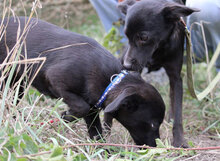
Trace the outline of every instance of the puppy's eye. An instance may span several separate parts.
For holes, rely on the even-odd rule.
[[[138,38],[142,41],[147,41],[148,40],[148,36],[146,35],[142,35]]]
[[[139,45],[145,45],[143,44],[147,43],[148,39],[148,35],[146,34],[139,33],[141,34],[137,34],[137,40]]]

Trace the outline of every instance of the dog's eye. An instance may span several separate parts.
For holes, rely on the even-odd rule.
[[[148,37],[147,34],[137,34],[137,40],[139,44],[139,45],[143,45],[148,41]]]
[[[148,40],[148,36],[146,35],[141,35],[140,38],[141,41],[147,41]]]

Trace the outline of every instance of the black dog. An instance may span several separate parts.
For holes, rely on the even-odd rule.
[[[144,66],[148,67],[148,72],[160,69],[162,67],[164,67],[169,78],[170,82],[170,93],[171,103],[170,118],[174,118],[174,123],[173,132],[174,140],[173,144],[178,147],[181,146],[187,146],[182,143],[184,143],[182,121],[182,99],[183,91],[182,86],[181,71],[183,62],[184,40],[184,33],[185,27],[180,17],[189,15],[195,11],[194,9],[188,8],[183,5],[172,2],[169,2],[165,0],[142,0],[138,1],[132,0],[128,0],[119,4],[119,9],[126,15],[125,22],[125,33],[129,40],[129,46],[127,51],[124,55],[122,59],[124,67],[129,70],[133,70],[141,72]]]
[[[87,124],[90,137],[98,136],[102,131],[100,120],[97,116],[98,110],[94,107],[110,82],[110,78],[115,74],[121,72],[122,66],[119,61],[93,39],[77,34],[68,31],[43,21],[32,18],[31,22],[32,26],[26,37],[26,42],[27,58],[46,57],[46,61],[34,80],[32,85],[42,93],[53,98],[63,98],[64,102],[69,106],[69,110],[63,114],[63,119],[70,121],[74,120],[73,116],[80,118],[83,117]],[[145,144],[152,146],[156,146],[155,139],[159,137],[159,128],[164,118],[165,106],[160,94],[150,85],[144,82],[139,73],[120,73],[124,78],[114,88],[110,90],[103,104],[105,115],[106,124],[111,125],[112,118],[117,119],[129,132],[136,143],[140,145]],[[7,56],[5,43],[10,50],[15,45],[16,41],[18,25],[18,21],[11,18],[7,27],[6,37],[3,37],[0,43],[0,64]],[[25,70],[22,64],[17,71],[15,80],[20,77]],[[25,17],[19,18],[22,32],[25,24]],[[33,65],[32,72],[36,70],[37,65]],[[21,54],[24,55],[24,49]],[[63,46],[69,46],[64,48]]]

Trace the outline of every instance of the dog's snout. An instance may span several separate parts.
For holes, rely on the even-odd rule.
[[[126,68],[124,69],[130,70],[132,67],[132,63],[127,61],[124,61],[123,66]]]
[[[124,61],[123,64],[123,66],[126,70],[135,71],[141,72],[143,68],[142,67],[138,62],[136,59],[133,59],[129,61]]]
[[[123,65],[127,70],[131,70],[133,65],[134,67],[137,63],[137,60],[135,59],[131,59],[129,60],[125,60],[123,64]]]

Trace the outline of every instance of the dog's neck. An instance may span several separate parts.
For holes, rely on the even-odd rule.
[[[106,99],[108,96],[108,95],[112,89],[117,88],[117,86],[122,80],[122,78],[123,80],[125,76],[129,74],[126,70],[122,70],[121,73],[112,75],[111,79],[111,83],[107,86],[105,90],[99,99],[95,106],[97,108],[101,108],[101,107],[103,103]],[[116,78],[113,78],[114,77]]]
[[[184,47],[185,28],[184,24],[182,20],[180,20],[174,24],[172,32],[170,34],[169,39],[165,42],[164,43],[161,48],[158,49],[157,53],[165,52],[163,56],[164,56],[165,59],[170,59],[169,55],[171,54],[169,53],[174,53],[178,52],[183,53]],[[161,56],[159,53],[160,57],[157,59],[161,60]]]
[[[103,104],[103,108],[104,108],[116,99],[125,89],[132,88],[132,89],[137,88],[141,88],[143,85],[143,83],[145,83],[143,79],[141,78],[140,74],[135,72],[136,73],[131,73],[127,75],[126,76],[117,86],[117,87],[113,89],[109,92],[108,96],[104,102]],[[137,89],[137,91],[141,91],[138,89]],[[140,86],[137,85],[139,84]]]

